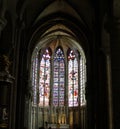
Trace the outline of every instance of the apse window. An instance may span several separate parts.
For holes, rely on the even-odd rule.
[[[82,48],[79,43],[74,40],[70,35],[62,31],[58,31],[58,28],[57,31],[54,31],[54,34],[52,33],[44,38],[40,40],[40,41],[35,47],[32,54],[31,63],[31,82],[33,95],[32,99],[31,108],[32,112],[31,113],[31,129],[39,127],[44,126],[46,125],[46,121],[48,125],[54,128],[54,126],[58,123],[60,124],[61,128],[67,128],[71,127],[75,124],[80,126],[85,127],[86,111],[86,106],[87,104],[85,96],[86,82],[86,60],[84,52]]]
[[[78,51],[79,50],[73,50],[70,48],[68,48],[67,53],[64,53],[61,46],[52,52],[53,51],[49,48],[51,47],[45,49],[43,52],[43,50],[37,51],[35,56],[33,56],[32,61],[32,76],[33,96],[33,103],[34,105],[39,104],[37,105],[45,107],[50,105],[57,106],[61,106],[76,107],[80,104],[81,106],[86,104],[85,93],[86,73],[86,67],[84,58],[82,57]],[[42,52],[42,54],[39,53]]]

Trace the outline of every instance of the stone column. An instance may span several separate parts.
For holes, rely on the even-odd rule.
[[[119,60],[120,56],[120,1],[118,0],[113,0],[113,11],[112,26],[111,24],[110,29],[111,45],[111,64],[112,70],[111,68],[112,72],[112,83],[113,105],[113,119],[114,129],[116,129],[120,128],[120,112],[119,114],[120,108],[120,104],[119,100],[120,96],[120,77],[119,79],[120,75],[120,58]]]
[[[112,92],[112,83],[111,78],[112,80],[111,73],[112,75],[111,70],[111,57],[110,42],[110,29],[111,21],[108,20],[108,16],[105,16],[103,24],[102,37],[102,51],[104,54],[106,62],[106,73],[107,79],[106,77],[107,81],[107,98],[108,108],[107,106],[108,112],[108,127],[109,129],[113,129],[113,108],[112,108],[113,106],[112,95],[113,97]]]
[[[107,64],[107,80],[108,84],[107,88],[108,92],[108,115],[109,125],[109,129],[113,129],[113,112],[112,114],[113,110],[112,105],[113,107],[112,102],[112,88],[111,75],[111,60],[109,55],[107,54],[106,56],[107,62],[106,66]]]

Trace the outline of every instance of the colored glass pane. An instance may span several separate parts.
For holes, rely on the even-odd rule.
[[[82,106],[86,104],[85,94],[85,90],[86,76],[86,67],[84,59],[81,57],[80,62],[80,105]]]
[[[33,103],[34,105],[38,103],[39,103],[39,106],[49,106],[50,102],[49,103],[50,99],[52,103],[53,106],[65,106],[65,102],[66,100],[65,96],[69,97],[68,98],[68,106],[71,107],[76,107],[80,104],[82,106],[86,104],[85,93],[86,74],[86,70],[85,59],[81,56],[78,64],[78,59],[76,54],[75,54],[73,50],[70,50],[67,56],[68,58],[68,63],[69,64],[65,65],[65,60],[66,60],[63,52],[61,48],[57,48],[53,56],[53,60],[50,61],[50,59],[52,59],[49,51],[47,48],[45,51],[42,55],[41,58],[37,51],[34,55],[32,59],[32,77],[33,97]],[[52,82],[50,87],[50,78],[52,74],[53,78],[51,78]],[[65,92],[65,83],[67,88],[68,91]],[[67,71],[67,76],[65,79],[65,71]],[[51,100],[50,98],[50,89],[52,94]],[[50,72],[51,67],[53,72]],[[78,72],[78,66],[80,67]],[[78,79],[78,75],[79,73],[79,77]],[[80,87],[77,86],[80,85]],[[65,69],[68,68],[67,70]]]
[[[33,95],[33,104],[36,105],[37,103],[37,83],[38,77],[37,79],[38,67],[38,58],[36,53],[36,57],[35,55],[32,61],[32,81]]]
[[[64,80],[65,82],[64,77],[65,72],[64,67],[64,56],[63,52],[59,47],[55,53],[54,58],[54,72],[53,87],[53,105],[56,106],[63,106],[64,104]]]
[[[50,54],[47,48],[42,56],[41,62],[40,62],[39,77],[39,106],[47,106],[49,105],[49,101],[50,87]]]
[[[78,106],[78,64],[77,59],[73,51],[72,50],[69,52],[68,59],[69,59],[68,62],[68,103],[69,107]]]

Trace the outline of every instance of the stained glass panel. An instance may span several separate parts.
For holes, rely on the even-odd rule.
[[[82,55],[79,61],[80,70],[79,73],[80,77],[78,79],[78,60],[73,50],[70,50],[68,56],[68,67],[67,74],[68,80],[67,78],[68,85],[65,81],[65,58],[63,52],[61,48],[58,48],[53,56],[54,57],[52,61],[53,61],[53,72],[50,73],[51,64],[50,60],[51,56],[49,51],[47,48],[45,51],[42,56],[43,57],[39,57],[38,52],[36,53],[32,59],[32,76],[33,96],[33,103],[34,105],[38,103],[39,101],[39,106],[49,106],[50,94],[50,78],[51,74],[53,74],[53,78],[52,101],[54,106],[64,106],[65,98],[65,96],[68,96],[68,106],[71,107],[78,106],[78,97],[80,97],[80,105],[82,106],[86,104],[85,93],[86,73],[86,67],[84,57],[83,59]],[[65,94],[65,84],[67,84],[68,90]],[[77,85],[80,84],[80,89]],[[80,90],[78,91],[79,88]],[[39,94],[39,98],[38,96]]]
[[[54,61],[54,72],[53,87],[53,105],[56,106],[64,106],[64,82],[65,80],[64,81],[65,76],[64,78],[65,73],[64,62],[64,56],[63,52],[60,48],[55,52]]]
[[[41,62],[40,62],[39,77],[39,106],[48,106],[49,104],[50,87],[50,52],[48,50],[47,48],[42,56]]]
[[[82,106],[86,104],[85,94],[85,90],[86,76],[86,67],[85,62],[83,58],[84,57],[81,57],[80,62],[80,105]]]
[[[73,51],[72,50],[69,52],[68,59],[68,96],[69,100],[68,98],[68,103],[69,107],[78,106],[78,62],[76,57]]]
[[[38,53],[36,53],[36,54],[32,59],[32,81],[33,95],[33,104],[36,105],[37,103],[37,85],[38,77],[37,79],[38,67]]]

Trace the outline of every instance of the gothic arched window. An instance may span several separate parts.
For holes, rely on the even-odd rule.
[[[51,95],[52,100],[51,101],[53,106],[64,106],[65,104],[65,96],[69,97],[68,98],[68,106],[71,107],[78,106],[79,104],[79,97],[80,99],[80,105],[85,105],[86,102],[85,97],[85,93],[86,71],[86,67],[84,59],[82,56],[78,56],[80,53],[79,54],[77,50],[76,53],[71,49],[68,49],[68,52],[65,57],[64,54],[63,50],[59,47],[52,53],[54,53],[52,56],[50,51],[47,47],[42,54],[43,55],[39,54],[40,52],[41,51],[36,52],[36,54],[37,55],[33,56],[32,63],[32,76],[33,96],[33,103],[37,105],[37,101],[39,101],[39,106],[49,106],[50,102],[50,91],[52,87],[52,92],[51,90],[52,96]],[[65,74],[67,70],[67,78],[66,78]],[[68,91],[68,95],[67,93],[65,89],[69,90]],[[53,60],[50,59],[54,58],[53,59]],[[67,62],[67,64],[64,63]],[[36,95],[39,94],[39,96]],[[53,77],[52,79],[50,78]],[[66,60],[65,58],[66,56]],[[66,82],[67,79],[67,83]],[[50,85],[51,83],[51,87]]]
[[[79,120],[73,121],[76,117],[82,121],[83,123],[85,118],[85,116],[84,115],[80,116],[81,114],[85,113],[86,101],[85,96],[86,74],[86,61],[85,57],[84,52],[80,45],[77,46],[75,41],[66,36],[62,36],[58,38],[53,36],[53,38],[47,39],[43,42],[37,44],[32,54],[31,63],[31,77],[33,93],[32,106],[32,113],[31,118],[32,128],[30,129],[36,128],[40,126],[45,126],[45,122],[49,123],[50,124],[54,124],[58,123],[71,126],[75,124],[79,124]]]
[[[79,86],[78,81],[78,61],[76,56],[73,50],[70,50],[68,56],[68,93],[69,97],[68,102],[69,100],[69,106],[71,107],[78,106],[78,88],[79,88],[78,84]]]
[[[54,75],[53,82],[53,93],[52,91],[53,95],[53,105],[56,106],[64,106],[64,102],[65,102],[64,98],[65,94],[65,67],[64,54],[61,48],[59,48],[55,51],[54,55],[53,59],[54,57],[53,64],[54,64],[53,67],[54,67],[53,70],[53,77]]]

